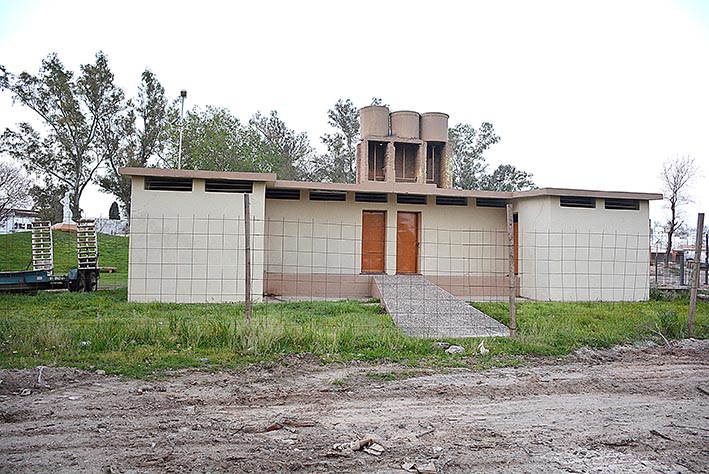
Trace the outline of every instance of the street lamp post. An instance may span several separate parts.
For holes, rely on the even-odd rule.
[[[181,108],[179,126],[179,135],[178,158],[178,169],[181,169],[182,155],[183,124],[184,106],[184,102],[187,95],[187,91],[183,89],[180,93],[181,104]]]

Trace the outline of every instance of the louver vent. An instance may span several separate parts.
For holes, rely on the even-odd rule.
[[[223,180],[209,179],[205,181],[205,191],[208,192],[235,193],[253,193],[253,182],[249,181]]]
[[[300,200],[300,189],[288,189],[266,188],[266,198],[269,199],[292,200]]]
[[[310,201],[331,201],[342,202],[346,201],[346,192],[330,191],[324,190],[319,191],[310,191]]]
[[[468,202],[466,197],[444,196],[436,196],[436,205],[447,206],[467,206]]]
[[[355,201],[358,202],[384,203],[388,202],[388,195],[384,193],[375,193],[355,192]]]
[[[640,206],[639,200],[627,199],[605,199],[605,209],[614,210],[639,210]]]
[[[588,208],[596,208],[596,199],[592,197],[582,196],[560,196],[560,206],[565,207]]]
[[[179,178],[157,177],[145,177],[145,189],[152,191],[174,191],[191,192],[193,180],[190,178]]]
[[[402,204],[423,204],[423,205],[427,204],[427,196],[423,195],[403,194],[397,194],[397,203]]]
[[[504,199],[490,198],[476,198],[476,206],[479,207],[498,208],[502,208],[506,207],[506,202]]]

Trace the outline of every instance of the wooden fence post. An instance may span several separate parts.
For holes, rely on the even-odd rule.
[[[507,217],[508,256],[509,290],[509,307],[510,327],[510,337],[516,338],[517,329],[516,316],[516,281],[514,255],[514,219],[512,205],[507,203],[506,207]]]
[[[245,246],[245,314],[247,324],[250,324],[251,320],[252,305],[251,304],[251,224],[249,194],[244,193],[244,208],[245,234],[244,238]]]
[[[691,286],[689,314],[688,319],[688,335],[690,338],[694,336],[695,316],[696,310],[697,297],[701,268],[701,260],[702,240],[704,224],[704,213],[699,213],[698,216],[694,254],[694,261]]]

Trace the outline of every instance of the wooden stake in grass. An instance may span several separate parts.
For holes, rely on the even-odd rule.
[[[694,267],[692,277],[690,299],[690,304],[688,320],[688,335],[690,338],[694,336],[695,316],[701,264],[702,238],[704,223],[704,213],[699,213],[698,216],[694,254]]]
[[[510,337],[515,338],[517,329],[516,320],[516,280],[514,260],[514,231],[513,212],[511,203],[506,205],[507,217],[508,251],[509,292]]]
[[[245,245],[245,315],[247,324],[250,324],[251,318],[251,248],[250,235],[251,227],[249,193],[244,193],[244,211],[245,233],[244,239]]]

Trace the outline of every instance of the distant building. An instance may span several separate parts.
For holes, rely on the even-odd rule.
[[[123,236],[128,235],[128,228],[129,230],[128,220],[112,219],[100,218],[96,218],[96,229],[98,233],[113,235],[121,235]]]
[[[17,232],[31,231],[33,221],[38,217],[38,213],[35,211],[23,209],[11,209],[9,215],[4,220],[0,221],[0,234],[5,234]]]

